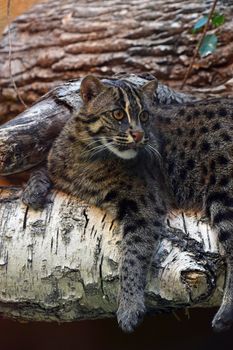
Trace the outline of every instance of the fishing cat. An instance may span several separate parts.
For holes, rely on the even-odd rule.
[[[208,218],[211,224],[217,231],[226,253],[227,269],[226,285],[222,304],[213,321],[213,327],[218,330],[227,329],[233,321],[233,245],[231,232],[233,228],[233,159],[231,155],[233,151],[232,135],[233,100],[229,99],[208,100],[179,106],[157,106],[153,104],[153,95],[157,87],[157,81],[153,80],[140,88],[135,88],[123,81],[114,86],[103,85],[98,79],[92,76],[88,76],[82,80],[80,92],[83,100],[83,108],[69,120],[53,145],[48,158],[48,174],[41,175],[42,181],[32,177],[23,197],[23,201],[36,207],[37,197],[42,205],[43,199],[38,194],[46,192],[48,187],[48,176],[57,187],[107,211],[118,220],[122,229],[119,304],[117,313],[118,321],[123,330],[130,332],[135,328],[145,313],[144,294],[147,273],[150,265],[150,261],[158,238],[166,231],[165,218],[168,211],[173,208],[192,209],[201,210]]]
[[[164,220],[167,210],[164,197],[161,193],[162,188],[159,184],[161,173],[156,171],[158,160],[157,156],[158,143],[152,132],[150,122],[152,107],[153,95],[157,86],[157,81],[153,81],[146,84],[140,89],[135,88],[130,84],[123,81],[118,81],[118,86],[111,86],[103,85],[96,77],[88,76],[82,80],[80,91],[83,101],[83,105],[78,114],[73,116],[67,123],[53,145],[48,157],[48,174],[55,187],[77,196],[90,204],[97,206],[105,210],[119,222],[122,232],[119,303],[117,314],[118,321],[123,330],[129,332],[133,330],[145,313],[144,294],[147,273],[149,268],[152,254],[158,238],[163,230]],[[43,198],[48,189],[49,184],[46,172],[39,169],[37,174],[31,178],[23,196],[23,202],[35,207],[43,205]]]

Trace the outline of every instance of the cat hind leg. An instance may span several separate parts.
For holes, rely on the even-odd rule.
[[[216,192],[210,195],[207,200],[207,204],[206,211],[211,223],[218,234],[219,240],[223,247],[224,251],[224,256],[226,263],[226,275],[223,299],[220,307],[212,322],[212,326],[215,331],[219,332],[227,330],[232,326],[233,322],[233,197],[230,196],[230,191],[226,192]]]

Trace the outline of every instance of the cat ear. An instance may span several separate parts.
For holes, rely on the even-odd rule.
[[[142,86],[142,88],[143,92],[151,98],[153,98],[153,96],[155,93],[157,89],[158,85],[158,81],[159,80],[155,79],[151,81],[150,81]]]
[[[82,98],[85,104],[97,96],[103,91],[107,88],[100,82],[100,80],[95,77],[91,75],[88,75],[82,80],[80,88],[80,93]]]

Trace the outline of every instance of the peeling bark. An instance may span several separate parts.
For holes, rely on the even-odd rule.
[[[18,319],[52,321],[71,321],[77,319],[108,317],[113,316],[116,310],[116,302],[118,286],[118,269],[121,235],[116,224],[103,212],[98,209],[89,207],[75,198],[61,193],[53,193],[50,202],[44,211],[34,211],[29,209],[18,200],[11,199],[16,193],[15,189],[1,190],[0,217],[0,313],[5,316]],[[168,236],[163,238],[155,251],[146,292],[146,302],[149,310],[153,312],[178,308],[197,306],[201,307],[214,306],[220,304],[224,279],[224,266],[219,254],[219,246],[215,236],[208,226],[196,216],[190,217],[173,212],[168,219]]]
[[[211,2],[199,0],[181,0],[177,1],[147,0],[114,1],[110,0],[101,1],[91,0],[87,2],[71,0],[51,0],[35,6],[25,14],[18,17],[12,24],[12,71],[21,96],[25,101],[29,105],[52,88],[63,81],[91,73],[101,76],[110,76],[123,70],[129,72],[139,73],[147,71],[157,76],[159,80],[179,89],[199,36],[189,33],[193,23],[201,16],[209,12]],[[204,89],[203,93],[232,93],[233,89],[232,73],[233,67],[233,6],[226,1],[217,1],[226,18],[226,23],[221,27],[215,30],[219,38],[218,48],[214,54],[196,61],[188,83],[192,92]],[[9,77],[8,60],[8,34],[5,30],[0,46],[0,114],[4,120],[22,112],[24,107],[19,103]]]

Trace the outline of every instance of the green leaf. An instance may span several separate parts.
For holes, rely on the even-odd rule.
[[[206,35],[201,46],[199,50],[199,53],[201,57],[205,57],[210,54],[214,52],[216,50],[217,42],[218,40],[216,35],[214,34],[210,34],[212,35]]]
[[[223,14],[215,13],[212,18],[212,20],[211,18],[212,24],[214,27],[218,27],[222,25],[223,23],[224,25],[225,19],[225,18]]]
[[[203,27],[204,27],[208,20],[208,16],[204,16],[200,18],[193,27],[193,31],[194,33]]]

